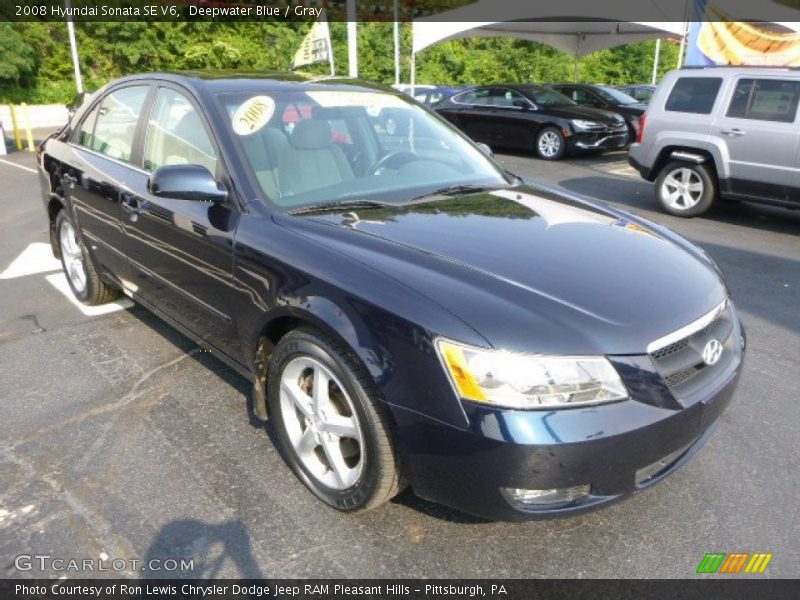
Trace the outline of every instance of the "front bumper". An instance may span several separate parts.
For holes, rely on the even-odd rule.
[[[623,148],[629,143],[629,135],[627,127],[617,130],[610,130],[599,132],[580,132],[576,133],[571,136],[571,147],[578,150],[609,150]]]
[[[704,390],[681,400],[677,407],[667,407],[632,399],[605,405],[574,409],[525,411],[493,408],[473,403],[464,404],[470,427],[459,429],[397,406],[393,410],[403,448],[409,482],[417,495],[477,516],[495,520],[519,520],[571,514],[607,504],[651,486],[681,466],[709,439],[721,414],[731,401],[741,371],[742,353],[740,348],[729,368]],[[524,509],[512,505],[500,488],[540,490],[590,485],[590,492],[587,497],[567,507]],[[644,478],[642,471],[666,457],[670,460]]]

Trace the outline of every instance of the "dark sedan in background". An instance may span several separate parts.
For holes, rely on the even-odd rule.
[[[553,84],[549,87],[567,96],[580,105],[614,112],[622,116],[626,121],[629,132],[629,142],[634,141],[639,129],[639,121],[646,108],[646,104],[640,102],[634,98],[613,87],[604,85],[578,84]]]
[[[581,106],[558,92],[539,85],[527,84],[509,84],[478,87],[459,93],[436,104],[433,109],[458,127],[474,140],[491,146],[519,150],[535,151],[541,159],[558,160],[572,151],[598,151],[621,148],[629,142],[628,130],[623,118],[614,113]]]
[[[639,102],[646,104],[650,101],[654,94],[657,86],[652,84],[628,84],[630,85],[618,86],[615,88],[632,97]]]
[[[67,126],[39,147],[38,165],[52,245],[76,298],[97,305],[125,292],[252,381],[254,414],[269,421],[289,465],[313,494],[342,511],[366,510],[387,501],[407,484],[420,496],[490,518],[521,518],[586,510],[647,488],[680,466],[707,440],[737,383],[744,347],[740,323],[719,270],[701,250],[664,228],[591,200],[527,185],[489,158],[462,134],[404,95],[351,79],[308,81],[203,76],[142,74],[115,81],[92,97]],[[387,133],[377,116],[392,107],[411,123],[405,135]]]

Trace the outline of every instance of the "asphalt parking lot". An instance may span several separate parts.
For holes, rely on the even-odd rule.
[[[498,156],[510,170],[608,201],[671,227],[702,246],[723,268],[748,332],[749,354],[737,396],[709,444],[687,465],[655,488],[605,509],[573,518],[516,524],[482,521],[418,499],[408,492],[382,508],[355,517],[337,513],[313,498],[283,463],[265,430],[249,419],[245,380],[140,307],[119,304],[100,314],[85,314],[60,291],[59,264],[47,259],[47,224],[30,153],[0,157],[0,447],[0,553],[3,577],[77,575],[49,570],[18,571],[13,561],[19,554],[45,554],[60,558],[194,559],[193,570],[175,573],[129,569],[126,575],[223,577],[692,577],[705,552],[774,552],[765,577],[797,577],[800,545],[796,532],[800,359],[800,212],[738,204],[720,208],[704,219],[682,220],[658,213],[650,185],[636,177],[621,153],[549,164],[528,156]]]

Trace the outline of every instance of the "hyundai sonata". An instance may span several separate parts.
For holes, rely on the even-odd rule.
[[[94,95],[66,127],[41,145],[37,158],[53,249],[78,300],[95,305],[126,294],[193,339],[252,382],[255,414],[272,425],[293,473],[322,501],[345,512],[369,509],[387,501],[407,485],[419,496],[489,518],[513,519],[574,512],[606,503],[650,486],[681,466],[707,439],[732,396],[742,364],[745,337],[719,270],[704,252],[668,230],[594,201],[522,182],[441,118],[399,93],[359,81],[193,74],[140,74],[115,81]],[[386,132],[379,116],[386,108],[404,116],[409,126]]]

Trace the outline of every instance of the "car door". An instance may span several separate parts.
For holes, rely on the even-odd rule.
[[[441,111],[443,115],[456,125],[474,141],[491,145],[496,142],[497,135],[496,120],[491,110],[490,102],[491,88],[483,87],[466,91],[453,97],[450,101],[450,108]]]
[[[125,221],[120,199],[121,188],[134,170],[131,163],[138,130],[139,118],[150,90],[150,85],[136,84],[113,89],[95,102],[78,125],[68,145],[64,168],[64,187],[72,205],[84,239],[97,265],[121,282],[129,277],[128,263],[124,254],[124,231]]]
[[[239,217],[238,207],[232,196],[223,204],[167,198],[153,195],[148,189],[149,176],[156,169],[165,165],[198,164],[207,168],[219,181],[225,177],[216,145],[201,111],[185,92],[175,87],[164,85],[157,89],[143,134],[142,167],[128,180],[122,193],[122,202],[128,212],[126,225],[127,250],[133,269],[135,292],[154,307],[212,345],[235,358],[238,347],[231,310],[235,286],[232,278],[234,234]]]
[[[774,200],[788,200],[793,196],[792,189],[798,186],[798,136],[797,110],[800,93],[800,81],[780,78],[766,78],[740,77],[734,79],[730,84],[727,108],[715,121],[712,127],[712,134],[726,147],[729,167],[728,193]]]
[[[520,93],[509,88],[495,87],[490,89],[488,111],[493,123],[493,143],[498,147],[521,149],[529,149],[533,147],[535,131],[538,127],[531,116],[531,112],[534,108],[533,104]]]

